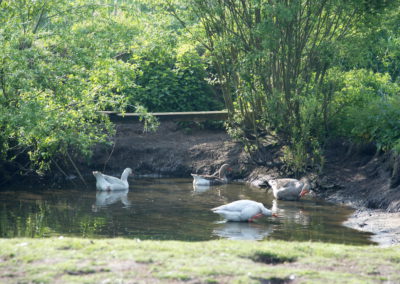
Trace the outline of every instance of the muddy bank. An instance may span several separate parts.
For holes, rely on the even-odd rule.
[[[132,168],[136,176],[190,177],[190,173],[206,173],[215,172],[224,162],[235,166],[231,178],[244,177],[251,168],[248,156],[241,145],[231,140],[225,132],[219,129],[206,129],[196,124],[181,124],[173,122],[162,122],[160,126],[156,132],[144,132],[142,123],[118,124],[116,135],[113,139],[114,147],[99,147],[95,149],[93,157],[87,168],[82,164],[83,171],[94,169],[119,174],[126,167]]]
[[[355,149],[352,146],[345,143],[336,143],[330,146],[326,153],[327,162],[323,173],[319,176],[317,184],[319,196],[324,199],[333,202],[347,205],[357,209],[344,224],[355,229],[374,233],[373,240],[384,246],[400,244],[400,194],[398,160],[398,156],[391,153],[377,153],[374,145],[367,145],[361,146]]]
[[[382,246],[389,246],[393,245],[400,244],[400,212],[392,213],[385,211],[377,209],[365,209],[356,210],[344,224],[345,225],[351,228],[367,232],[371,232],[375,234],[371,239],[377,243]]]
[[[377,153],[375,148],[371,145],[360,146],[356,148],[344,142],[336,141],[327,148],[325,155],[326,161],[323,171],[317,175],[311,173],[310,177],[317,197],[338,204],[350,206],[356,210],[344,224],[354,229],[374,233],[372,240],[383,246],[400,244],[400,187],[398,183],[398,157],[390,153]],[[268,187],[267,181],[276,174],[267,168],[257,167],[247,179],[255,186]]]
[[[87,165],[81,164],[82,171],[88,173],[95,169],[111,174],[119,175],[124,167],[131,167],[136,176],[155,176],[190,177],[190,173],[213,173],[224,163],[228,163],[234,168],[229,178],[243,180],[259,187],[268,187],[267,180],[284,176],[279,159],[280,152],[276,145],[267,143],[260,153],[252,156],[245,152],[243,147],[240,143],[233,141],[222,129],[206,129],[194,123],[190,124],[186,123],[163,122],[155,133],[144,133],[142,124],[138,123],[122,124],[117,124],[117,133],[113,140],[115,146],[111,148],[101,147],[96,148],[92,161]],[[315,192],[318,198],[322,198],[332,202],[349,205],[357,210],[346,223],[347,226],[360,230],[369,231],[376,234],[375,241],[383,245],[400,243],[400,213],[392,213],[400,211],[400,187],[394,183],[396,164],[390,156],[376,155],[376,151],[370,147],[355,149],[345,143],[337,142],[329,147],[326,153],[326,162],[323,172],[318,175],[311,175]],[[89,173],[87,178],[92,179]]]
[[[363,207],[373,209],[381,209],[388,212],[400,212],[400,187],[398,183],[398,171],[396,159],[399,159],[396,155],[389,153],[378,154],[372,144],[354,149],[345,143],[338,142],[330,146],[326,152],[326,163],[323,173],[319,176],[318,183],[318,187],[323,197],[334,202],[341,202],[356,207]]]

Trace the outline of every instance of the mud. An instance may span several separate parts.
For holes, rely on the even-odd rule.
[[[393,245],[400,244],[400,212],[394,213],[387,212],[382,210],[374,209],[375,210],[367,209],[361,209],[352,214],[348,220],[343,224],[349,227],[363,231],[375,233],[374,234],[371,239],[376,242],[382,246],[389,246]]]
[[[126,167],[131,167],[136,176],[190,177],[190,173],[215,173],[223,163],[227,163],[233,166],[234,170],[232,174],[233,179],[245,174],[249,169],[249,157],[245,152],[240,144],[235,142],[223,131],[219,129],[206,129],[195,123],[190,123],[181,124],[173,122],[162,122],[160,126],[156,132],[144,132],[142,123],[117,124],[117,134],[113,139],[114,147],[99,147],[95,149],[93,157],[88,169],[96,169],[113,173],[120,173]]]

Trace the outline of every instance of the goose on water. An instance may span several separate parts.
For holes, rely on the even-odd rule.
[[[249,200],[239,200],[228,204],[217,207],[211,209],[213,212],[218,214],[225,218],[228,221],[232,221],[241,222],[246,221],[251,222],[255,219],[264,216],[262,215],[268,216],[272,216],[277,217],[277,215],[270,210],[265,208],[263,204],[255,201]]]
[[[283,200],[288,200],[292,201],[297,200],[304,196],[306,194],[310,192],[310,184],[308,178],[303,178],[299,180],[290,178],[284,178],[280,179],[275,179],[267,181],[273,190],[273,194],[276,199]]]
[[[232,171],[228,164],[223,164],[219,170],[219,171],[215,173],[212,175],[206,175],[190,174],[194,177],[193,184],[196,185],[217,185],[226,184],[228,181],[226,176],[226,172],[228,171]]]
[[[120,179],[119,178],[103,174],[101,172],[97,171],[93,171],[93,175],[95,176],[96,180],[96,188],[99,190],[125,190],[129,188],[128,180],[128,176],[132,174],[132,170],[130,168],[126,168],[123,172]]]

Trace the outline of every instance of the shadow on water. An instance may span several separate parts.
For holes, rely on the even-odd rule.
[[[96,191],[94,187],[90,189],[75,188],[55,189],[48,188],[24,189],[11,188],[0,192],[0,236],[5,238],[20,237],[76,236],[96,238],[120,237],[161,240],[173,240],[202,241],[223,238],[235,240],[253,240],[274,239],[300,241],[317,241],[353,244],[373,244],[370,240],[371,235],[344,227],[342,223],[353,210],[317,200],[308,199],[297,202],[274,201],[271,193],[264,189],[255,188],[242,184],[231,184],[215,187],[193,187],[190,179],[139,179],[131,182],[130,190],[107,192]],[[272,207],[278,214],[279,218],[265,217],[258,219],[253,223],[244,223],[226,222],[209,209],[239,199],[252,199],[263,203],[267,207]]]

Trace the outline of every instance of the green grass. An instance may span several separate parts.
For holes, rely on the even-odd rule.
[[[222,240],[201,242],[155,241],[143,241],[127,239],[85,239],[75,238],[55,239],[0,239],[0,283],[152,283],[163,282],[218,283],[269,283],[268,281],[294,278],[296,283],[376,283],[381,282],[400,283],[400,246],[385,248],[370,246],[351,246],[332,244],[304,242],[266,241],[259,242]]]

